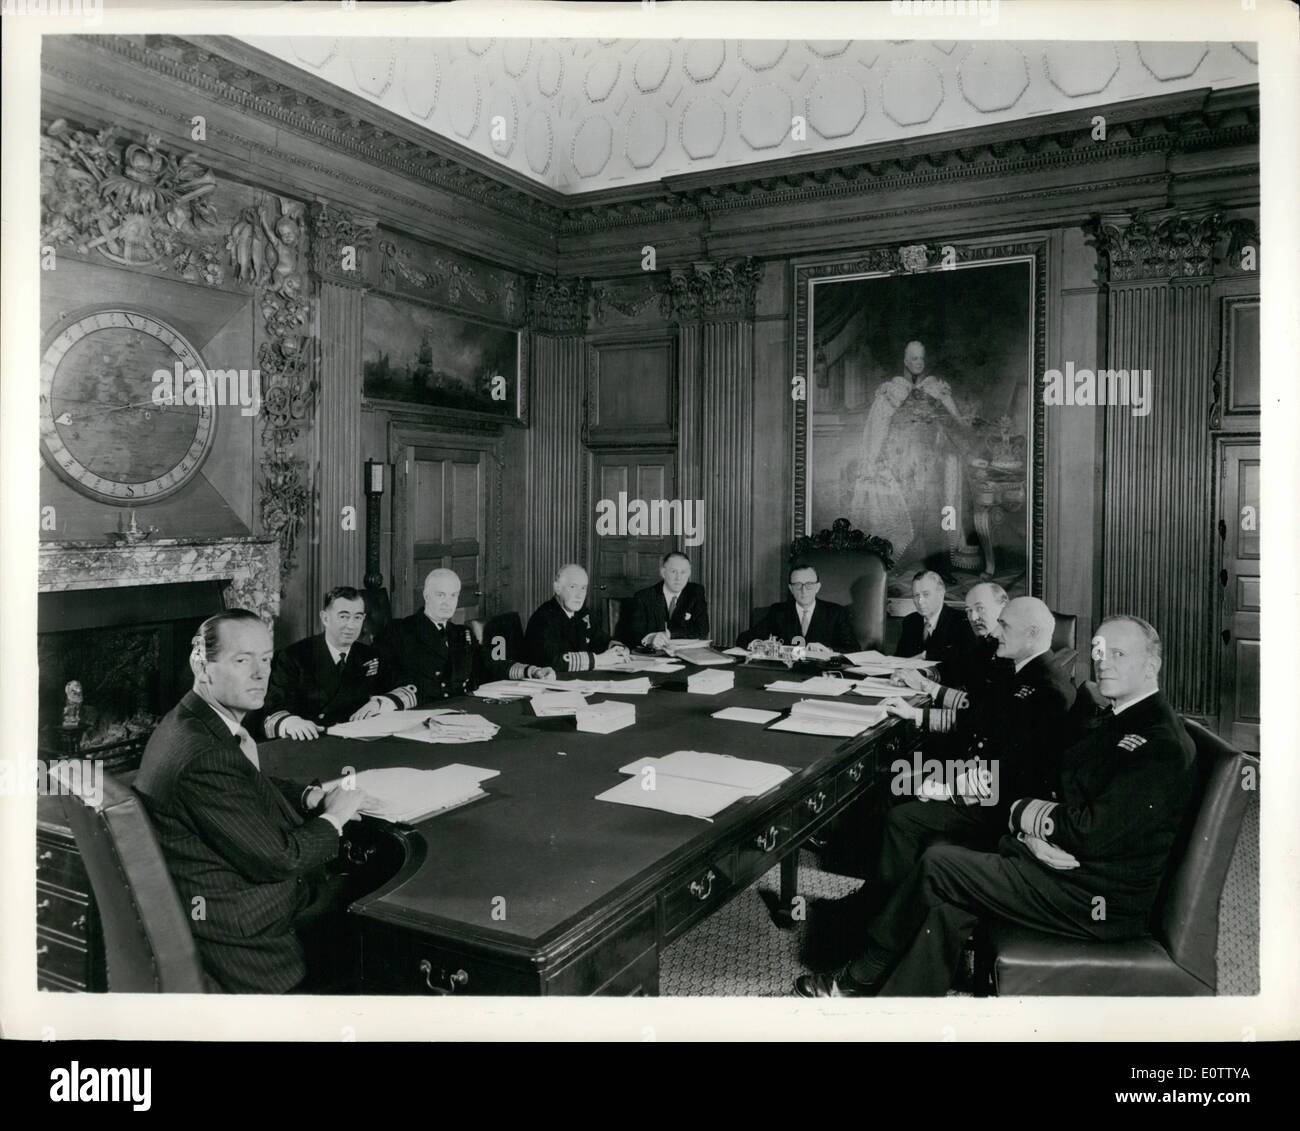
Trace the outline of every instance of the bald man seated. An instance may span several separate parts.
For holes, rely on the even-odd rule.
[[[1020,597],[1004,605],[997,619],[997,656],[1009,663],[997,669],[984,692],[963,709],[915,707],[896,699],[884,701],[886,711],[925,730],[953,732],[949,758],[941,764],[945,772],[918,781],[909,775],[911,762],[902,761],[895,779],[894,795],[913,797],[891,809],[887,821],[879,868],[880,884],[889,889],[902,882],[930,844],[949,843],[992,849],[1003,829],[1012,803],[1018,798],[1046,796],[1059,773],[1055,755],[1066,745],[1070,730],[1067,720],[1077,694],[1065,671],[1048,661],[1055,622],[1050,609],[1038,598]]]
[[[414,689],[414,706],[421,707],[471,692],[482,683],[498,679],[554,679],[555,672],[543,666],[492,659],[475,641],[469,626],[453,623],[461,589],[460,577],[449,569],[435,569],[426,576],[423,590],[424,604],[416,613],[389,624],[379,641],[381,667],[401,684]]]
[[[587,605],[588,575],[582,567],[575,564],[566,564],[557,571],[553,579],[554,596],[543,603],[530,617],[525,634],[525,653],[531,663],[552,668],[559,672],[579,672],[611,667],[630,658],[628,648],[610,637],[593,623],[592,612]]]

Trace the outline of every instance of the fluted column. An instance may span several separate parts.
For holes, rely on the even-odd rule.
[[[583,435],[586,387],[586,353],[585,330],[588,289],[586,281],[537,277],[530,299],[529,322],[532,328],[529,431],[527,441],[527,509],[529,525],[528,552],[524,582],[525,606],[520,611],[524,621],[551,592],[553,572],[561,563],[586,561],[589,538],[586,497],[587,458]]]
[[[320,348],[318,414],[315,441],[318,502],[314,562],[308,581],[309,613],[318,607],[323,594],[336,585],[361,586],[365,567],[365,526],[366,504],[361,457],[361,397],[363,310],[368,264],[367,253],[373,241],[376,225],[373,219],[345,215],[323,202],[312,210],[317,242],[313,250],[319,291]]]
[[[666,303],[679,324],[679,414],[678,497],[703,502],[702,545],[689,551],[695,564],[694,575],[707,590],[710,607],[711,635],[716,642],[729,643],[748,625],[752,598],[753,554],[753,507],[768,505],[768,500],[753,499],[753,363],[754,299],[763,268],[750,258],[729,263],[708,260],[671,273],[665,292]]]
[[[1109,270],[1107,369],[1151,370],[1149,415],[1135,416],[1130,406],[1108,406],[1105,410],[1105,504],[1102,567],[1103,614],[1131,613],[1150,621],[1160,634],[1163,646],[1162,687],[1175,708],[1191,714],[1213,714],[1211,668],[1214,651],[1214,544],[1212,540],[1213,462],[1209,425],[1213,370],[1211,294],[1214,246],[1221,220],[1216,213],[1190,215],[1170,214],[1101,224],[1099,231]]]

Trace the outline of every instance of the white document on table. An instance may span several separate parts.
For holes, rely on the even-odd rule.
[[[496,701],[502,701],[523,698],[530,698],[551,687],[558,686],[554,681],[526,680],[497,680],[483,684],[472,692],[476,697]]]
[[[883,708],[853,703],[829,702],[813,700],[796,703],[787,718],[767,729],[800,733],[848,737],[855,736],[876,725],[887,716]]]
[[[853,681],[826,676],[820,676],[802,680],[778,680],[766,685],[766,690],[783,693],[840,696],[851,690],[855,685]]]
[[[390,736],[422,726],[427,719],[443,715],[458,714],[454,709],[429,709],[397,710],[359,720],[339,723],[326,728],[327,735],[348,738],[366,738]]]
[[[908,696],[916,693],[905,686],[894,684],[887,679],[873,678],[865,678],[850,684],[855,694],[883,697],[890,696]]]
[[[791,772],[782,766],[760,761],[697,751],[676,751],[661,757],[644,757],[620,768],[620,772],[646,777],[643,772],[648,766],[654,769],[653,780],[657,783],[667,777],[687,778],[740,789],[746,796],[757,796],[768,791],[791,776]]]
[[[530,706],[537,717],[555,717],[573,715],[578,711],[587,708],[586,696],[578,692],[546,691],[530,697]]]
[[[392,822],[413,823],[485,795],[481,787],[482,782],[498,775],[501,771],[459,764],[453,764],[436,770],[423,770],[401,767],[364,770],[355,775],[355,788],[366,794],[369,800],[360,812]]]
[[[938,662],[922,657],[906,657],[888,656],[876,650],[867,650],[844,654],[850,664],[882,667],[892,670],[907,668],[920,670],[934,666]]]
[[[648,693],[652,686],[649,679],[644,677],[639,679],[615,680],[568,680],[554,686],[567,690],[573,690],[586,694],[642,695]]]
[[[644,808],[711,821],[715,815],[748,795],[745,791],[729,786],[663,774],[656,774],[653,788],[645,788],[646,780],[639,774],[626,779],[610,789],[596,796],[598,800]]]
[[[741,707],[729,707],[713,713],[711,717],[722,720],[764,724],[780,717],[781,712]]]
[[[673,650],[674,658],[684,660],[695,665],[709,667],[731,665],[734,661],[732,657],[708,647],[680,647]]]
[[[460,712],[436,714],[417,727],[396,733],[393,737],[434,744],[483,742],[491,740],[499,730],[498,726],[482,716]]]
[[[737,647],[732,647],[724,650],[722,654],[736,657],[747,658],[749,654],[748,650]]]
[[[650,673],[663,674],[672,673],[683,670],[683,664],[673,662],[669,659],[641,658],[636,658],[614,665],[605,670],[627,673]]]

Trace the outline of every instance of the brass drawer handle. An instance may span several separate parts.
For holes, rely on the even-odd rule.
[[[51,904],[51,899],[48,897],[38,901],[35,908],[38,913],[43,910],[47,909]]]
[[[849,779],[854,783],[860,782],[864,768],[864,764],[860,761],[849,768],[848,773]]]
[[[758,835],[756,842],[759,849],[765,853],[772,851],[778,843],[780,832],[779,828],[772,824],[766,831]]]
[[[816,795],[807,799],[806,804],[807,808],[811,814],[815,816],[821,813],[824,807],[826,799],[826,795],[824,791],[819,790]]]
[[[688,886],[689,893],[699,901],[704,901],[710,898],[714,881],[716,877],[714,871],[710,869],[703,878],[692,881]]]
[[[439,974],[444,977],[447,984],[446,988],[433,985],[431,978],[433,970],[433,963],[427,959],[421,959],[419,965],[419,972],[424,975],[426,985],[431,991],[442,994],[456,993],[456,988],[466,986],[469,980],[469,974],[462,968],[448,975],[440,969]]]
[[[52,860],[54,853],[52,849],[47,849],[38,853],[37,860],[38,864]]]
[[[49,948],[48,944],[43,944],[36,948],[36,957],[40,957],[48,953],[50,948]]]
[[[71,925],[74,930],[79,931],[84,930],[87,924],[87,914],[83,913],[74,920]]]

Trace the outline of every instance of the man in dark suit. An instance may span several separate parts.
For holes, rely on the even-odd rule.
[[[663,583],[638,590],[627,602],[616,633],[617,638],[631,646],[639,645],[651,649],[663,649],[670,639],[709,639],[709,622],[706,595],[702,586],[690,581],[691,563],[683,553],[674,550],[663,557],[659,572]]]
[[[526,655],[531,662],[557,671],[574,672],[608,668],[629,658],[627,646],[609,637],[593,623],[591,611],[586,603],[588,577],[583,567],[567,563],[556,572],[553,584],[554,596],[542,604],[530,617],[525,634]]]
[[[931,571],[921,571],[914,576],[912,587],[913,600],[917,610],[904,618],[901,635],[895,654],[904,657],[923,655],[944,665],[962,668],[976,647],[975,637],[967,617],[944,604],[946,587],[939,575]]]
[[[274,658],[264,709],[258,721],[265,738],[313,739],[333,724],[416,706],[416,688],[413,684],[400,685],[382,663],[378,649],[358,640],[366,615],[364,597],[356,588],[344,586],[330,590],[325,596],[320,617],[324,632],[297,642],[278,652]]]
[[[1117,615],[1098,627],[1101,645],[1095,654],[1099,691],[1112,705],[1082,737],[1064,752],[1052,797],[1021,797],[1011,805],[1008,826],[995,854],[947,844],[929,847],[869,930],[867,952],[835,976],[804,975],[795,980],[799,996],[942,995],[949,989],[961,949],[981,917],[993,917],[1070,938],[1120,941],[1144,935],[1175,842],[1195,789],[1195,750],[1189,735],[1157,687],[1162,645],[1154,628],[1140,618]]]
[[[297,930],[320,921],[340,891],[322,869],[336,857],[343,824],[354,819],[367,798],[357,789],[306,787],[262,774],[256,744],[241,723],[246,714],[263,706],[272,655],[271,633],[254,613],[230,609],[203,622],[190,657],[195,686],[162,721],[147,744],[135,786],[151,816],[174,883],[187,910],[205,969],[226,992],[281,993],[298,987],[310,971]]]
[[[414,706],[424,706],[471,692],[482,683],[497,679],[554,678],[553,669],[493,659],[475,642],[470,627],[453,623],[462,583],[456,573],[448,569],[435,569],[426,576],[423,591],[424,603],[420,611],[389,624],[379,640],[381,670],[391,673],[400,684],[414,688]]]
[[[794,565],[787,574],[790,599],[770,606],[753,626],[738,638],[738,647],[745,648],[753,641],[776,637],[781,643],[790,644],[800,641],[807,646],[809,655],[814,658],[825,659],[836,653],[856,652],[859,645],[852,628],[847,608],[839,604],[816,600],[821,586],[816,569],[812,566]]]

